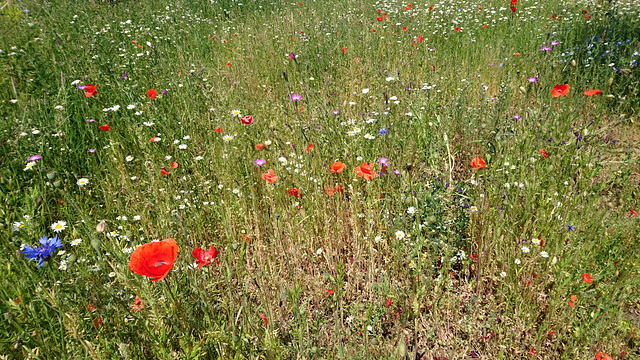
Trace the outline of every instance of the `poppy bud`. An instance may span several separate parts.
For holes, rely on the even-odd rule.
[[[571,63],[571,65],[575,67],[576,65],[577,67],[577,63],[576,60],[572,60]]]
[[[611,78],[609,78],[608,83],[609,85],[613,85],[612,84],[614,80],[612,76]]]
[[[77,258],[78,257],[74,254],[70,255],[67,259],[67,262],[70,264],[72,264],[76,262]]]
[[[98,239],[92,239],[91,242],[91,246],[98,252],[100,251],[101,243]]]
[[[57,175],[56,171],[51,171],[46,174],[46,175],[49,180],[53,180],[56,176]]]
[[[522,94],[526,94],[526,88],[525,88],[522,86],[520,86],[519,89]]]
[[[105,223],[106,222],[102,221],[97,225],[96,230],[98,232],[103,232],[105,228]]]
[[[62,184],[61,180],[55,180],[53,183],[54,186],[58,188],[62,185]]]

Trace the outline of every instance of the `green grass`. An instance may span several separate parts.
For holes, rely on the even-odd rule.
[[[334,358],[365,359],[592,359],[601,351],[616,359],[640,359],[640,302],[639,187],[639,60],[640,24],[634,2],[519,1],[515,15],[502,1],[420,3],[315,1],[138,2],[39,2],[29,0],[0,3],[0,216],[0,313],[0,355],[9,359],[227,359]],[[130,253],[139,245],[174,237],[180,249],[172,271],[162,281],[153,282],[128,270]],[[21,245],[35,246],[41,236],[53,237],[52,223],[62,220],[68,224],[59,234],[64,246],[39,268],[20,253]],[[196,269],[192,249],[215,245],[219,262]],[[368,161],[380,172],[379,158],[389,159],[386,171],[369,182],[355,175],[355,168]],[[570,84],[566,97],[552,98],[550,90],[557,84]],[[280,179],[268,185],[260,175],[271,168]],[[480,155],[489,168],[472,170],[470,160]],[[97,95],[88,98],[78,86],[97,84]],[[231,111],[255,117],[252,125],[243,124]],[[335,160],[346,164],[339,175],[328,171]],[[29,156],[41,155],[31,170],[24,170]],[[582,92],[599,88],[603,95],[587,97]],[[136,295],[145,303],[142,310],[132,308]],[[594,276],[591,285],[582,280],[584,272]],[[288,195],[290,188],[298,188],[303,197]],[[338,184],[345,193],[326,194]],[[149,89],[158,90],[155,100],[146,96]]]

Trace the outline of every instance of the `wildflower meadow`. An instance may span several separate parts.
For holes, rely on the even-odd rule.
[[[62,1],[0,0],[0,359],[563,359],[640,360],[640,7],[637,0],[441,0],[414,2],[395,0],[168,0],[78,0]]]

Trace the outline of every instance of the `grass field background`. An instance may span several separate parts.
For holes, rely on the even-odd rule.
[[[640,359],[639,120],[640,13],[636,1],[449,1],[412,3],[395,1],[91,1],[4,1],[0,2],[0,247],[0,358],[7,359],[449,359]],[[139,245],[173,237],[180,249],[171,273],[156,283],[129,270],[130,255]],[[58,235],[62,243],[41,266],[25,257],[25,246],[36,247],[40,238]],[[218,249],[217,262],[198,268],[192,249]],[[372,163],[373,179],[359,176],[363,163]],[[568,94],[553,98],[552,88],[568,83]],[[470,162],[480,156],[487,166],[476,170]],[[330,172],[335,161],[345,164],[341,173]],[[264,181],[269,169],[279,178],[274,182]],[[587,96],[584,91],[598,89],[602,94]]]

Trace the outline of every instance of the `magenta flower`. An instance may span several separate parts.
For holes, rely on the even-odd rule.
[[[34,161],[42,159],[43,158],[39,155],[38,154],[34,155],[28,158],[28,161]]]
[[[378,161],[380,165],[387,166],[387,158],[381,157],[383,158],[378,158],[380,159]]]
[[[89,148],[88,153],[95,153],[96,151],[96,149],[90,149]]]
[[[301,94],[293,94],[290,96],[291,100],[296,101],[302,100],[302,98]]]
[[[95,120],[93,119],[88,119],[85,121],[90,122],[95,122]]]
[[[339,111],[338,110],[334,110],[333,113],[335,115],[339,114]]]
[[[266,161],[262,159],[258,159],[256,160],[255,160],[254,164],[257,166],[262,166],[267,163],[266,162]]]
[[[535,83],[537,82],[537,78],[535,77],[531,77],[527,79],[529,82],[530,83]]]
[[[518,114],[516,114],[512,117],[517,120],[521,118],[522,117]]]
[[[555,46],[560,44],[560,42],[553,40],[551,43],[552,46]]]
[[[399,175],[400,175],[400,171],[396,169],[395,171],[394,169],[394,174]]]

